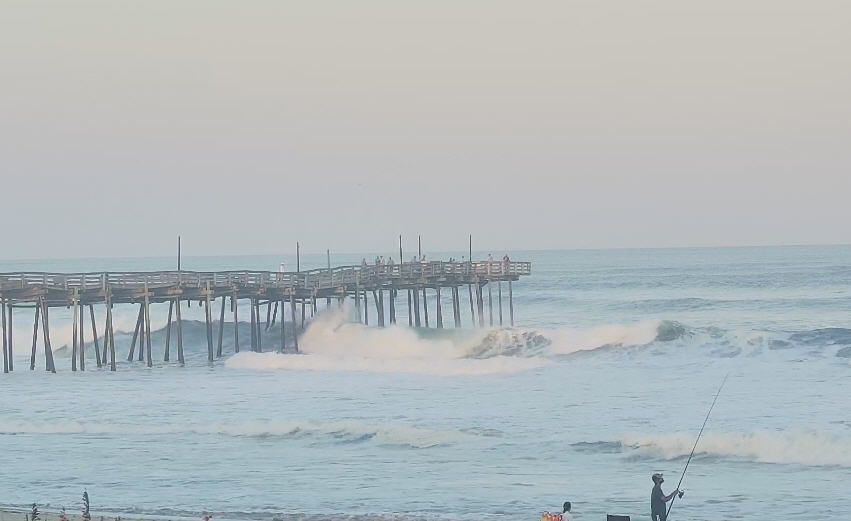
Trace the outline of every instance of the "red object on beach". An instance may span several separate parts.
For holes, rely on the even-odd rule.
[[[543,512],[541,516],[541,521],[563,521],[563,517],[562,513]]]

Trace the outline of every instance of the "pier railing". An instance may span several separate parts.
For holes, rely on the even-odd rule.
[[[407,279],[418,282],[457,276],[479,277],[483,279],[508,277],[513,278],[531,274],[531,263],[512,261],[484,261],[466,262],[431,261],[427,262],[407,262],[399,264],[371,264],[323,268],[294,272],[257,271],[250,270],[205,272],[193,271],[118,272],[66,273],[32,272],[0,273],[0,289],[24,289],[28,287],[41,287],[68,290],[96,291],[108,287],[156,287],[169,286],[192,287],[224,287],[237,285],[258,287],[323,289],[355,284],[373,284],[385,280],[389,282]]]

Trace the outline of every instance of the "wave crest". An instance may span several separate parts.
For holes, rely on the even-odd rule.
[[[725,457],[733,457],[761,463],[788,464],[798,464],[812,466],[832,466],[851,467],[851,438],[816,432],[796,432],[758,431],[749,433],[736,432],[720,433],[707,433],[701,438],[697,453]],[[636,455],[659,457],[670,459],[688,456],[694,444],[694,434],[677,433],[664,435],[644,435],[638,434],[622,436],[620,442],[623,447],[635,451]]]

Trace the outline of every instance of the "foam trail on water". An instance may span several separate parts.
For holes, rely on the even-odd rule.
[[[817,432],[796,432],[758,431],[747,433],[742,432],[706,433],[701,439],[696,453],[739,458],[762,463],[795,464],[814,466],[832,466],[851,467],[851,438],[838,436]],[[634,449],[640,454],[646,454],[670,459],[688,455],[691,451],[694,443],[694,434],[676,433],[664,435],[648,435],[636,434],[623,436],[620,441],[623,446]]]

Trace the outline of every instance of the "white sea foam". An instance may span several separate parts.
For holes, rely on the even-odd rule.
[[[552,340],[550,351],[555,354],[566,354],[597,349],[606,346],[634,346],[648,344],[656,340],[661,322],[657,320],[651,320],[633,324],[617,325],[608,325],[582,329],[578,328],[565,328],[548,331],[544,334]]]
[[[598,327],[587,329],[561,329],[540,333],[521,329],[498,329],[457,332],[453,330],[433,331],[425,337],[410,327],[400,326],[373,328],[346,321],[344,311],[323,314],[314,320],[299,340],[300,356],[286,354],[243,352],[229,358],[225,365],[230,368],[263,370],[286,369],[295,370],[338,371],[402,372],[448,376],[501,374],[530,370],[549,364],[549,354],[567,354],[612,345],[640,345],[652,342],[656,337],[660,322],[656,321],[627,325]]]
[[[749,433],[739,432],[717,433],[708,433],[704,434],[697,449],[698,453],[740,458],[756,462],[784,464],[798,464],[814,466],[834,466],[851,467],[851,438],[832,435],[826,433],[801,431],[793,432],[769,431],[759,431]],[[694,434],[677,433],[665,435],[644,435],[636,434],[623,436],[620,440],[623,446],[631,447],[637,450],[669,459],[688,455],[691,451],[694,443]]]
[[[249,422],[234,424],[215,423],[205,424],[182,424],[154,425],[90,423],[74,421],[61,421],[45,423],[2,421],[0,425],[0,434],[79,434],[102,435],[161,435],[194,434],[258,437],[286,437],[323,436],[346,442],[373,440],[379,443],[424,448],[474,440],[477,436],[473,433],[454,430],[427,429],[401,424],[370,424],[353,421],[323,422]]]
[[[539,358],[521,358],[498,355],[486,358],[471,358],[470,354],[486,335],[488,331],[479,331],[458,336],[449,331],[443,336],[422,337],[413,329],[402,326],[392,326],[384,328],[372,328],[346,321],[343,311],[322,314],[312,322],[299,340],[300,355],[245,352],[234,355],[225,362],[227,368],[269,370],[276,369],[331,371],[399,372],[446,376],[498,374],[529,370],[546,365],[549,361]]]

